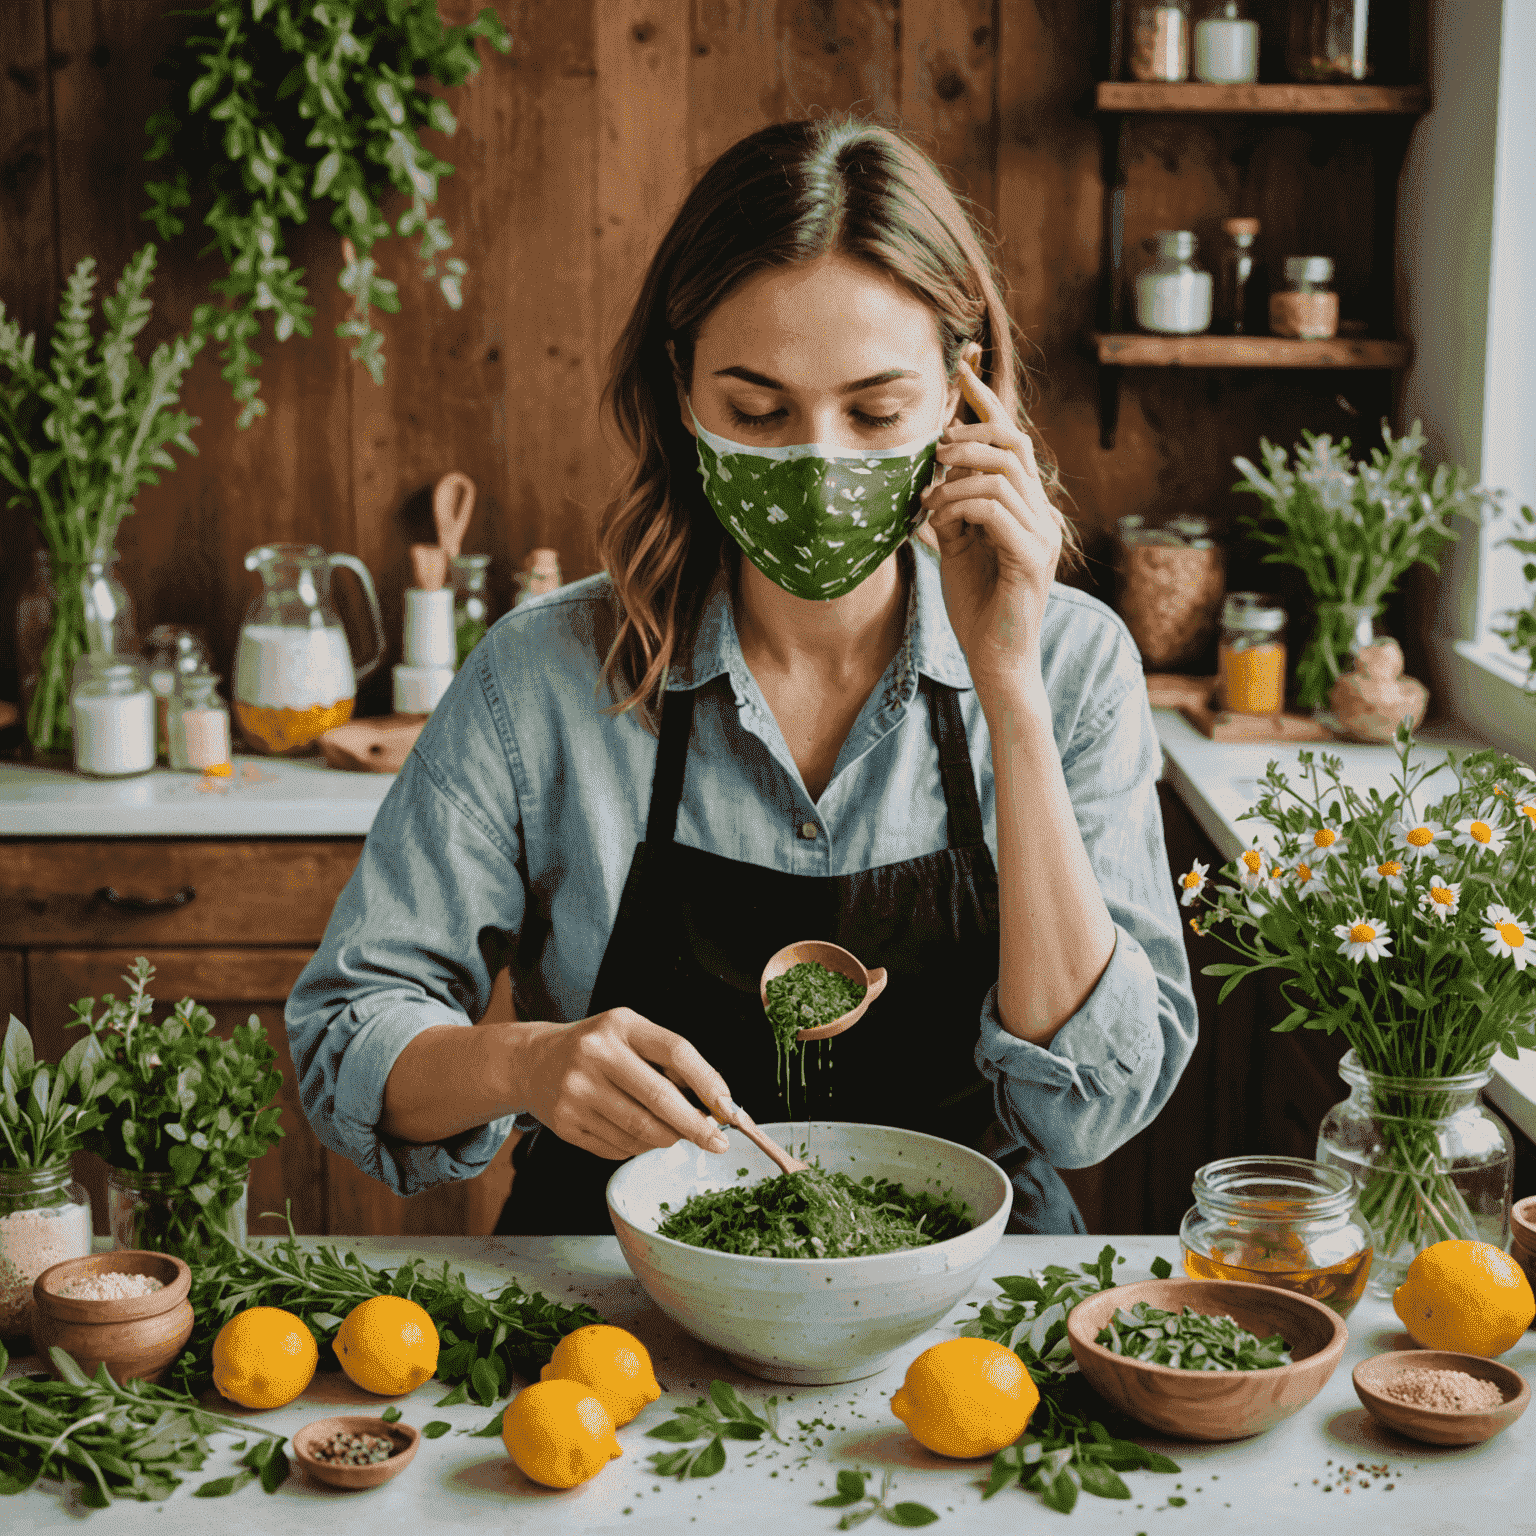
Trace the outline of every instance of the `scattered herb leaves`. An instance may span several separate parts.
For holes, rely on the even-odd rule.
[[[383,1410],[380,1416],[383,1422],[390,1423],[396,1422],[402,1417],[401,1412],[398,1407],[391,1405]]]
[[[446,1421],[431,1421],[423,1425],[420,1432],[423,1438],[431,1440],[441,1437],[449,1432],[452,1426]]]
[[[1094,1341],[1118,1355],[1178,1369],[1205,1371],[1238,1371],[1271,1369],[1290,1363],[1289,1344],[1277,1333],[1262,1339],[1240,1326],[1230,1315],[1201,1313],[1186,1307],[1176,1314],[1139,1301],[1132,1309],[1119,1308]]]
[[[647,1431],[648,1437],[676,1443],[684,1448],[675,1451],[654,1453],[648,1460],[658,1476],[703,1477],[718,1473],[726,1464],[725,1439],[758,1441],[765,1435],[785,1444],[778,1431],[778,1398],[769,1396],[760,1415],[730,1384],[717,1380],[710,1383],[708,1398],[678,1410],[675,1416]]]
[[[847,1511],[838,1522],[837,1530],[852,1529],[877,1514],[890,1523],[905,1527],[918,1527],[933,1523],[939,1519],[937,1513],[921,1503],[905,1501],[894,1504],[887,1502],[894,1485],[892,1475],[888,1470],[883,1473],[878,1495],[866,1492],[866,1482],[869,1474],[861,1470],[844,1469],[837,1473],[837,1493],[827,1498],[815,1501],[817,1507],[843,1508]]]
[[[487,1424],[476,1430],[461,1431],[461,1433],[476,1438],[491,1438],[498,1437],[502,1434],[504,1409],[497,1412]]]

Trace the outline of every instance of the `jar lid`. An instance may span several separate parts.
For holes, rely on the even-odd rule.
[[[1188,259],[1194,255],[1199,244],[1195,232],[1186,230],[1162,230],[1154,233],[1149,244],[1159,257]]]
[[[1286,612],[1271,595],[1252,592],[1236,592],[1227,594],[1222,607],[1221,621],[1224,628],[1276,632],[1286,625]]]
[[[1235,238],[1245,237],[1251,239],[1260,234],[1261,224],[1258,219],[1250,217],[1235,217],[1224,220],[1221,227],[1224,233]]]
[[[1325,283],[1331,280],[1334,274],[1334,263],[1332,258],[1324,256],[1292,256],[1284,259],[1284,276],[1287,282],[1307,281],[1317,283]]]

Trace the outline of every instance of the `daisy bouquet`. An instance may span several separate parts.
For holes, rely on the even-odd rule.
[[[1240,959],[1205,967],[1205,974],[1225,977],[1221,1000],[1249,975],[1277,970],[1289,1012],[1274,1028],[1343,1032],[1364,1072],[1373,1076],[1382,1146],[1363,1173],[1362,1209],[1378,1234],[1377,1255],[1386,1258],[1447,1238],[1483,1236],[1437,1133],[1457,1095],[1423,1091],[1427,1084],[1484,1072],[1497,1050],[1514,1057],[1520,1045],[1536,1045],[1536,925],[1536,775],[1506,755],[1488,749],[1437,764],[1412,761],[1410,733],[1398,730],[1399,769],[1390,792],[1364,795],[1346,782],[1340,758],[1301,752],[1297,784],[1271,762],[1247,818],[1261,827],[1252,844],[1215,879],[1199,862],[1177,882],[1195,932],[1218,936]],[[1430,803],[1424,789],[1431,774],[1443,793]]]

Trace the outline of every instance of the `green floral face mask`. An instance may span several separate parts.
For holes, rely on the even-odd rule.
[[[921,518],[920,493],[930,480],[938,437],[887,449],[852,452],[812,444],[781,447],[746,446],[706,431],[695,418],[701,478],[706,495],[719,519],[759,571],[791,594],[809,600],[827,600],[847,594],[909,537]]]

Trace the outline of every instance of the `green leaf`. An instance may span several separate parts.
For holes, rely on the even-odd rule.
[[[234,1493],[249,1484],[257,1475],[252,1471],[247,1470],[203,1483],[194,1492],[193,1497],[205,1498],[222,1497]]]
[[[486,1425],[477,1430],[461,1432],[473,1438],[493,1438],[502,1436],[504,1409],[497,1413]]]
[[[726,1451],[722,1440],[717,1437],[711,1441],[693,1460],[688,1472],[689,1478],[700,1478],[714,1475],[723,1469],[726,1463]]]
[[[1069,1471],[1064,1468],[1045,1487],[1042,1494],[1042,1500],[1049,1507],[1055,1509],[1064,1514],[1070,1514],[1075,1506],[1078,1495],[1078,1485]]]
[[[883,1511],[884,1518],[889,1522],[899,1526],[911,1527],[924,1526],[940,1519],[936,1512],[918,1502],[903,1501]]]
[[[460,1382],[434,1404],[435,1407],[450,1406],[464,1403],[470,1400],[465,1382]]]
[[[482,1406],[487,1406],[498,1396],[499,1386],[495,1371],[489,1359],[482,1357],[476,1359],[470,1371],[471,1392]]]
[[[839,1495],[857,1499],[865,1496],[867,1474],[853,1469],[843,1469],[838,1471],[836,1478],[836,1487]]]
[[[1169,1261],[1161,1256],[1156,1256],[1150,1265],[1150,1272],[1156,1279],[1167,1279],[1172,1275],[1173,1267]]]
[[[402,1416],[401,1412],[398,1407],[391,1405],[383,1410],[380,1416],[382,1420],[387,1423],[393,1423],[398,1421]]]
[[[1089,1462],[1079,1462],[1078,1470],[1083,1490],[1099,1497],[1117,1499],[1131,1499],[1131,1490],[1116,1472],[1107,1467]]]
[[[0,1059],[18,1081],[23,1072],[31,1068],[34,1060],[33,1046],[29,1031],[13,1013],[9,1018],[3,1045],[0,1049]]]
[[[422,1426],[420,1433],[425,1439],[436,1439],[449,1432],[452,1426],[448,1421],[430,1421]],[[499,1415],[498,1417],[498,1430],[499,1428]]]

